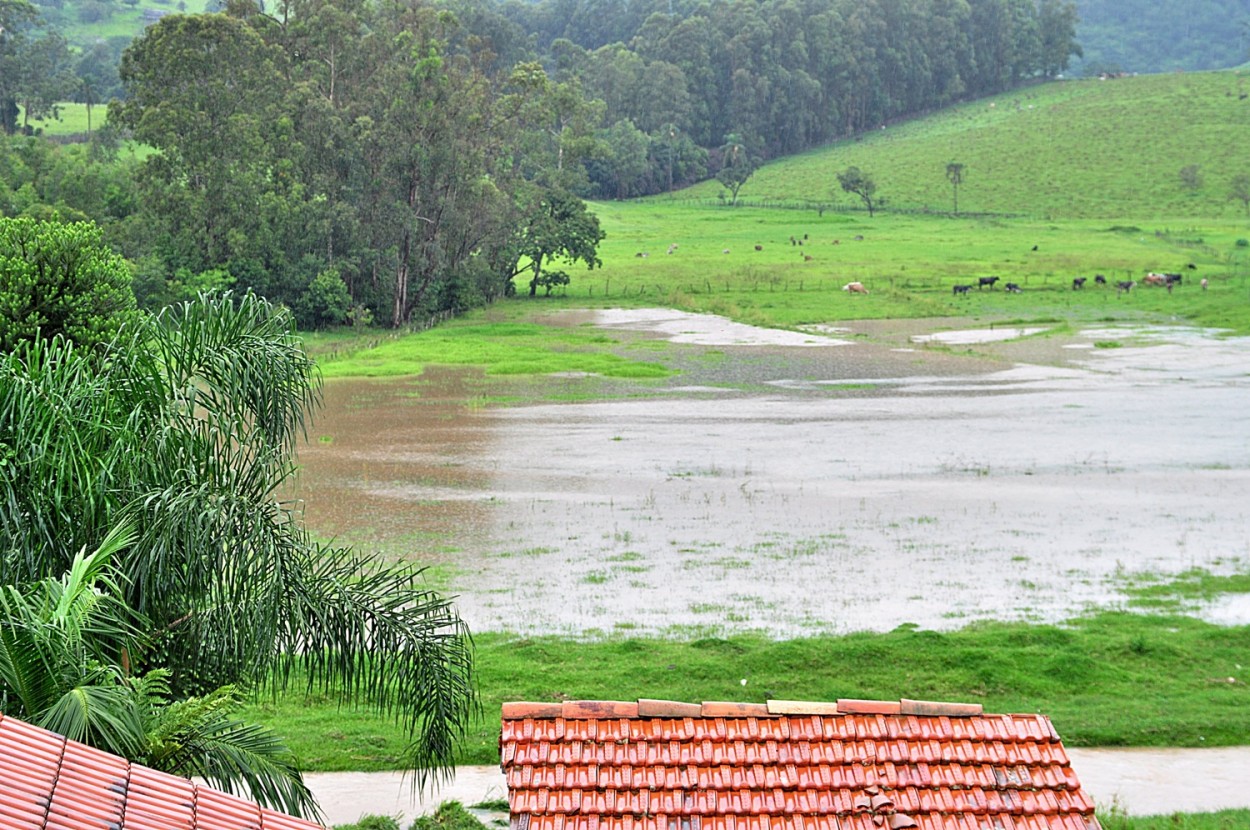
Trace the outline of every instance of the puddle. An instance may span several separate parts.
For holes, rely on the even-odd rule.
[[[818,347],[850,345],[850,341],[831,337],[815,330],[809,333],[762,328],[735,322],[716,315],[691,313],[667,309],[606,309],[592,312],[589,316],[581,311],[551,315],[548,319],[558,323],[562,317],[580,323],[588,320],[597,326],[610,329],[625,329],[650,333],[676,343],[709,346],[763,346]]]
[[[1042,327],[1034,327],[1014,328],[1001,328],[969,330],[945,331],[912,336],[911,340],[916,343],[940,343],[946,345],[971,345],[1007,341],[1042,333],[1049,329]]]
[[[726,356],[703,376],[693,370],[649,398],[487,409],[473,406],[477,378],[450,370],[399,382],[333,381],[301,461],[308,522],[315,532],[379,540],[421,562],[452,562],[458,607],[473,629],[562,634],[633,633],[721,634],[755,629],[777,637],[858,630],[889,630],[904,622],[949,629],[979,619],[1060,620],[1093,608],[1124,607],[1123,574],[1144,571],[1164,576],[1197,567],[1219,574],[1250,553],[1250,407],[1246,407],[1250,338],[1220,339],[1187,330],[1084,332],[1076,340],[1123,339],[1125,348],[1069,351],[1066,366],[1010,364],[925,352],[899,355],[880,343],[830,350],[728,344],[733,329],[714,344]],[[688,338],[698,315],[618,313],[605,317],[612,326],[642,325],[644,334]],[[1220,623],[1250,622],[1247,603],[1228,601],[1203,612]]]

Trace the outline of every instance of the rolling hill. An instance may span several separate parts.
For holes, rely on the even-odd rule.
[[[889,209],[952,211],[952,187],[945,174],[948,162],[965,164],[965,178],[959,192],[960,212],[1004,213],[1044,218],[1142,217],[1222,217],[1232,219],[1247,214],[1242,202],[1229,198],[1233,177],[1250,174],[1250,156],[1245,153],[1246,136],[1250,135],[1250,73],[1243,70],[1052,82],[965,104],[764,165],[742,188],[740,199],[851,203],[855,198],[841,191],[835,174],[853,164],[872,175]],[[715,182],[704,182],[679,195],[714,200],[722,188]],[[1193,164],[1196,174],[1187,185],[1180,170]]]

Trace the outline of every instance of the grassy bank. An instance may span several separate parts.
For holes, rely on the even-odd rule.
[[[1075,746],[1216,746],[1245,744],[1250,728],[1250,627],[1224,628],[1187,618],[1110,613],[1077,620],[1066,626],[989,623],[943,633],[901,627],[895,631],[784,641],[747,637],[680,642],[645,639],[615,639],[590,643],[561,638],[520,639],[502,634],[482,634],[477,639],[482,718],[471,731],[461,753],[461,763],[496,763],[500,704],[506,700],[625,699],[648,697],[692,701],[790,699],[833,700],[842,697],[889,699],[904,697],[981,702],[990,712],[1042,712],[1050,716],[1067,744]],[[266,723],[288,738],[307,770],[370,770],[395,768],[403,744],[399,733],[386,719],[363,713],[344,714],[330,700],[297,692],[249,706],[245,717]]]

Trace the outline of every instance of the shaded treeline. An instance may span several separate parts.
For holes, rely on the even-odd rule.
[[[905,116],[1001,91],[1031,79],[1059,74],[1079,48],[1075,42],[1076,14],[1072,3],[1059,0],[647,0],[507,0],[498,8],[536,38],[559,79],[577,79],[589,95],[605,101],[608,151],[621,158],[640,132],[652,143],[652,169],[638,172],[622,188],[618,166],[616,182],[591,170],[598,196],[653,192],[667,187],[667,155],[682,154],[675,137],[688,136],[699,148],[716,149],[730,133],[740,135],[753,153],[768,158],[797,152]],[[713,150],[713,172],[719,163]]]

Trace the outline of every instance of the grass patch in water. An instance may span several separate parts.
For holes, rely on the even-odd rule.
[[[1186,617],[1106,613],[1058,626],[1017,623],[978,623],[956,631],[936,632],[905,625],[887,633],[860,633],[776,641],[750,635],[701,641],[698,626],[689,626],[683,639],[612,637],[595,640],[482,633],[475,635],[482,718],[472,725],[460,750],[461,763],[498,763],[499,705],[508,700],[616,699],[657,698],[689,701],[858,698],[896,700],[902,697],[981,702],[988,712],[1041,712],[1050,716],[1067,744],[1074,746],[1227,746],[1243,744],[1250,727],[1250,627],[1219,627]],[[405,739],[389,718],[364,712],[343,713],[332,699],[304,694],[298,677],[291,692],[250,705],[242,715],[272,727],[291,744],[305,770],[391,769],[398,765]],[[725,611],[746,611],[726,604]]]
[[[611,351],[618,344],[589,329],[563,328],[514,321],[486,322],[480,313],[423,332],[396,337],[354,338],[312,338],[311,355],[321,355],[319,361],[324,377],[364,376],[377,377],[417,375],[428,365],[484,367],[486,374],[508,376],[565,374],[627,379],[656,379],[670,376],[673,372],[655,361],[633,360]]]
[[[1215,575],[1204,569],[1194,568],[1181,573],[1174,578],[1166,581],[1160,581],[1149,575],[1134,576],[1124,591],[1130,596],[1129,605],[1140,608],[1178,610],[1198,604],[1211,602],[1226,594],[1241,594],[1250,593],[1250,573],[1239,573],[1228,575]]]

